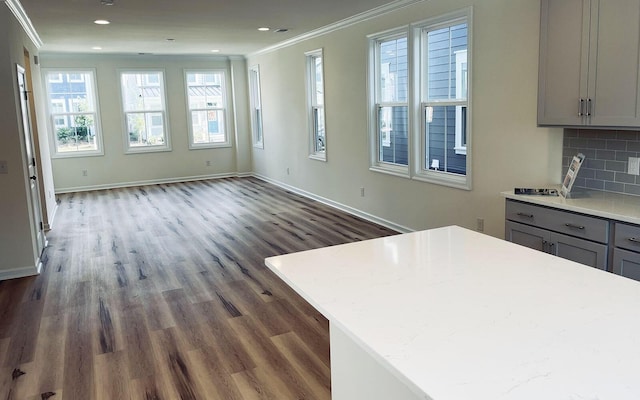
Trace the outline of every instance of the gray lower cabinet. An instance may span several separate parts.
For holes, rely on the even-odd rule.
[[[537,250],[542,251],[567,259],[597,268],[602,269],[606,269],[607,251],[606,245],[589,241],[554,232],[533,226],[507,220],[505,224],[505,234],[506,240]]]
[[[640,226],[616,222],[614,225],[614,244],[612,264],[612,272],[636,280],[640,280]]]
[[[575,212],[567,211],[552,207],[547,207],[522,201],[507,199],[505,213],[505,240],[593,267],[605,270],[636,280],[640,281],[640,225],[627,223]]]
[[[615,248],[613,252],[613,259],[612,272],[635,280],[640,280],[640,254],[619,248]]]

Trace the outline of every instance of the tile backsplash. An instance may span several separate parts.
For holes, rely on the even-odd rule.
[[[628,157],[640,157],[640,131],[599,130],[577,129],[564,129],[562,168],[562,179],[566,173],[573,155],[583,153],[586,158],[574,183],[574,187],[591,189],[635,195],[640,195],[640,176],[627,174]]]

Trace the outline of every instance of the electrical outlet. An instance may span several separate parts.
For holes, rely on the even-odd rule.
[[[479,232],[483,232],[484,230],[484,219],[482,218],[477,218],[477,231]]]
[[[0,174],[8,174],[8,165],[7,161],[1,160],[0,161]]]
[[[640,158],[634,157],[629,157],[628,162],[628,174],[633,175],[640,175]]]
[[[365,189],[366,188],[362,187],[360,189],[360,196],[363,197],[365,196]]]
[[[206,162],[206,166],[208,167],[211,166],[211,161],[207,160]]]
[[[287,175],[290,175],[290,168],[288,167],[287,166],[286,171]]]
[[[86,177],[87,175],[88,177],[88,170],[82,170],[82,176]]]

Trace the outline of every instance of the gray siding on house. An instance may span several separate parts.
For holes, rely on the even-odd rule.
[[[407,39],[403,38],[396,40],[382,43],[380,50],[380,60],[381,64],[388,64],[389,68],[389,73],[394,75],[396,84],[395,101],[403,102],[408,100],[408,73],[407,50]],[[380,161],[404,165],[408,165],[408,134],[407,107],[393,107],[392,113],[392,121],[390,133],[390,146],[380,146]]]
[[[467,50],[467,24],[463,24],[430,32],[428,36],[428,89],[429,101],[456,99],[456,51]],[[466,174],[466,154],[456,154],[454,149],[455,143],[455,127],[456,121],[455,106],[447,107],[434,107],[432,120],[428,125],[428,133],[427,158],[425,162],[425,167],[429,168],[432,160],[439,160],[440,170],[460,174]]]

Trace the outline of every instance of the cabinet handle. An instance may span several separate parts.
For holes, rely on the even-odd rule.
[[[578,116],[582,117],[585,114],[583,113],[584,107],[584,99],[581,98],[579,101],[579,107]]]
[[[592,106],[592,100],[589,98],[587,101],[587,116],[591,116]]]
[[[542,242],[542,251],[544,252],[548,252],[547,249],[548,242],[547,241],[543,239]]]
[[[522,212],[518,212],[517,215],[523,217],[530,218],[534,218],[534,215],[532,214],[527,214]]]
[[[569,223],[565,223],[565,226],[571,228],[576,229],[583,230],[586,228],[583,226],[581,226]]]
[[[553,255],[555,255],[554,248],[555,248],[555,244],[554,242],[550,242],[549,245],[549,253]]]
[[[628,241],[635,243],[640,243],[640,239],[633,237],[629,238],[628,237]]]

